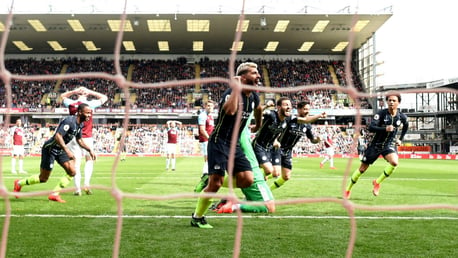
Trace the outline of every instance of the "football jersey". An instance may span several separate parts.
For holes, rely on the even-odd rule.
[[[77,124],[77,117],[75,116],[68,116],[61,121],[56,129],[56,130],[53,137],[49,139],[44,143],[43,148],[50,148],[56,150],[62,150],[61,146],[58,144],[54,137],[57,133],[61,134],[65,144],[68,144],[72,139],[76,137],[78,139],[82,138],[82,129],[84,125],[84,123]]]
[[[262,124],[253,141],[253,144],[257,144],[265,148],[268,148],[272,146],[276,138],[284,131],[287,126],[287,118],[281,121],[276,110],[265,110],[263,114],[263,119]]]
[[[388,111],[388,109],[383,109],[378,112],[374,116],[368,128],[368,132],[372,133],[370,143],[369,145],[381,145],[385,146],[393,144],[397,133],[398,133],[398,129],[402,126],[402,131],[400,137],[402,141],[408,129],[408,123],[406,114],[402,114],[398,108],[396,115],[392,116]],[[390,125],[394,126],[394,130],[391,132],[386,132],[386,127]]]
[[[66,98],[63,102],[65,106],[69,108],[69,114],[72,115],[76,115],[78,108],[79,105],[83,103],[88,105],[91,109],[91,116],[88,121],[85,121],[85,125],[83,129],[82,136],[84,138],[88,138],[92,137],[93,119],[92,113],[95,108],[100,107],[103,103],[99,100],[84,101],[76,100],[72,100],[68,98]]]
[[[286,129],[283,132],[279,137],[279,143],[280,141],[282,151],[285,152],[291,151],[296,144],[301,138],[303,136],[305,136],[311,140],[313,140],[314,136],[312,132],[312,127],[310,124],[306,124],[298,123],[297,116],[294,116],[289,119]]]
[[[332,138],[328,135],[327,134],[325,139],[326,139],[324,142],[325,147],[328,148],[332,147],[333,143]]]
[[[215,142],[221,141],[225,142],[229,144],[231,142],[232,136],[233,131],[236,130],[239,138],[242,131],[245,127],[249,119],[251,114],[259,105],[260,101],[259,97],[257,93],[253,92],[248,96],[242,93],[241,94],[240,99],[243,101],[241,121],[238,128],[235,128],[237,113],[233,115],[226,114],[223,108],[225,102],[229,99],[232,89],[227,89],[223,94],[220,101],[219,106],[221,107],[219,110],[218,116],[216,120],[215,127],[211,136],[209,140]]]
[[[178,139],[179,131],[177,127],[172,127],[167,130],[167,143],[173,144],[177,144],[178,143]]]
[[[199,126],[204,125],[206,133],[210,136],[214,129],[214,119],[212,115],[213,114],[207,114],[207,112],[205,110],[201,112],[198,117],[198,124]],[[199,130],[199,142],[205,142],[209,140],[203,136]]]
[[[24,138],[23,140],[24,134],[24,129],[23,127],[13,126],[11,129],[11,130],[13,137],[13,145],[20,146],[24,145]]]

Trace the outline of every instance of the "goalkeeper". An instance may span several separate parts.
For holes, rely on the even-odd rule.
[[[253,174],[254,180],[253,184],[249,187],[241,189],[245,196],[247,201],[258,202],[266,202],[262,205],[238,204],[234,204],[230,201],[228,201],[216,211],[219,213],[231,213],[239,209],[243,212],[260,213],[271,213],[275,212],[275,205],[274,198],[271,191],[264,178],[264,175],[260,168],[251,144],[250,137],[250,129],[247,127],[242,131],[239,142],[243,151],[245,155],[249,161],[252,167]]]

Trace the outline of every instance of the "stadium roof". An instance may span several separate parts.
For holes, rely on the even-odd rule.
[[[257,6],[246,7],[244,20],[249,22],[241,37],[243,45],[238,54],[277,55],[345,55],[347,41],[352,43],[352,48],[357,49],[371,37],[392,15],[390,6],[371,12],[356,12],[352,6],[333,6],[334,13],[302,4],[290,5],[286,1],[281,1],[295,11],[274,8],[256,2]],[[5,54],[89,54],[93,55],[114,53],[115,44],[120,26],[119,22],[124,9],[122,5],[117,7],[116,0],[110,1],[91,1],[92,6],[75,7],[72,1],[71,9],[62,7],[62,1],[52,1],[56,6],[43,4],[34,9],[18,6],[13,7],[12,25],[7,40]],[[179,2],[183,4],[188,1],[169,1],[165,4],[155,8],[142,8],[137,1],[127,1],[136,3],[126,6],[126,21],[121,54],[195,54],[199,55],[222,54],[230,54],[236,33],[237,24],[241,16],[234,6],[229,7],[220,5],[212,11],[206,9],[210,6],[206,3],[199,12],[195,6],[192,11],[179,9],[180,5],[173,5],[172,2]],[[0,29],[4,35],[9,13],[2,10],[0,17]],[[322,32],[315,32],[320,24],[324,27]],[[281,24],[285,25],[281,33],[274,30],[282,30]],[[269,41],[274,48],[269,50]],[[95,4],[105,4],[103,8]],[[165,50],[161,50],[159,46],[165,46]],[[193,46],[202,48],[196,51]],[[71,19],[76,26],[72,28]],[[196,23],[196,27],[192,27],[192,22]],[[363,26],[358,32],[357,26]],[[298,50],[303,46],[306,50]],[[350,33],[353,27],[355,33]],[[354,35],[351,41],[349,35]],[[339,44],[344,47],[338,49]],[[153,3],[157,1],[145,1]],[[126,49],[132,46],[132,50]],[[20,51],[21,46],[25,49]],[[271,3],[276,1],[265,1]],[[93,50],[89,50],[92,45]]]

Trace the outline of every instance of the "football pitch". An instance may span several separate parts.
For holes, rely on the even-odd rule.
[[[71,187],[61,194],[66,203],[49,202],[46,197],[64,173],[57,163],[48,183],[23,187],[19,199],[2,191],[2,244],[6,245],[5,257],[234,257],[345,257],[351,245],[352,257],[458,257],[458,177],[457,160],[421,160],[401,159],[399,167],[392,176],[383,182],[378,197],[372,195],[372,180],[379,176],[386,164],[381,158],[364,174],[353,188],[350,203],[341,199],[344,175],[353,172],[359,165],[359,160],[335,159],[336,170],[330,170],[328,162],[323,169],[319,168],[320,158],[294,158],[292,178],[280,188],[273,191],[277,203],[276,212],[272,214],[242,214],[242,219],[238,219],[238,214],[218,214],[212,211],[207,212],[207,220],[214,228],[209,230],[190,227],[190,217],[194,210],[197,196],[193,190],[200,177],[203,164],[203,157],[178,157],[176,171],[165,171],[165,157],[130,157],[114,166],[115,157],[99,157],[95,165],[92,181],[94,195],[73,196]],[[21,176],[10,174],[10,157],[2,157],[2,186],[12,192],[13,181]],[[39,157],[28,157],[23,164],[29,175],[38,173]],[[237,226],[241,227],[240,252],[234,252],[238,237]],[[242,200],[241,191],[235,188],[235,195]],[[354,245],[350,244],[352,231],[356,236]],[[228,194],[229,190],[223,187],[219,194]],[[349,209],[354,213],[354,221],[350,216]],[[10,210],[12,217],[6,216]]]

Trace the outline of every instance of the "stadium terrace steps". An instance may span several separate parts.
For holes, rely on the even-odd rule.
[[[62,83],[62,79],[58,79],[54,87],[54,92],[59,92],[60,87]],[[65,74],[67,71],[68,66],[69,66],[68,64],[64,64],[61,69],[60,74]],[[60,96],[59,97],[60,99]]]

